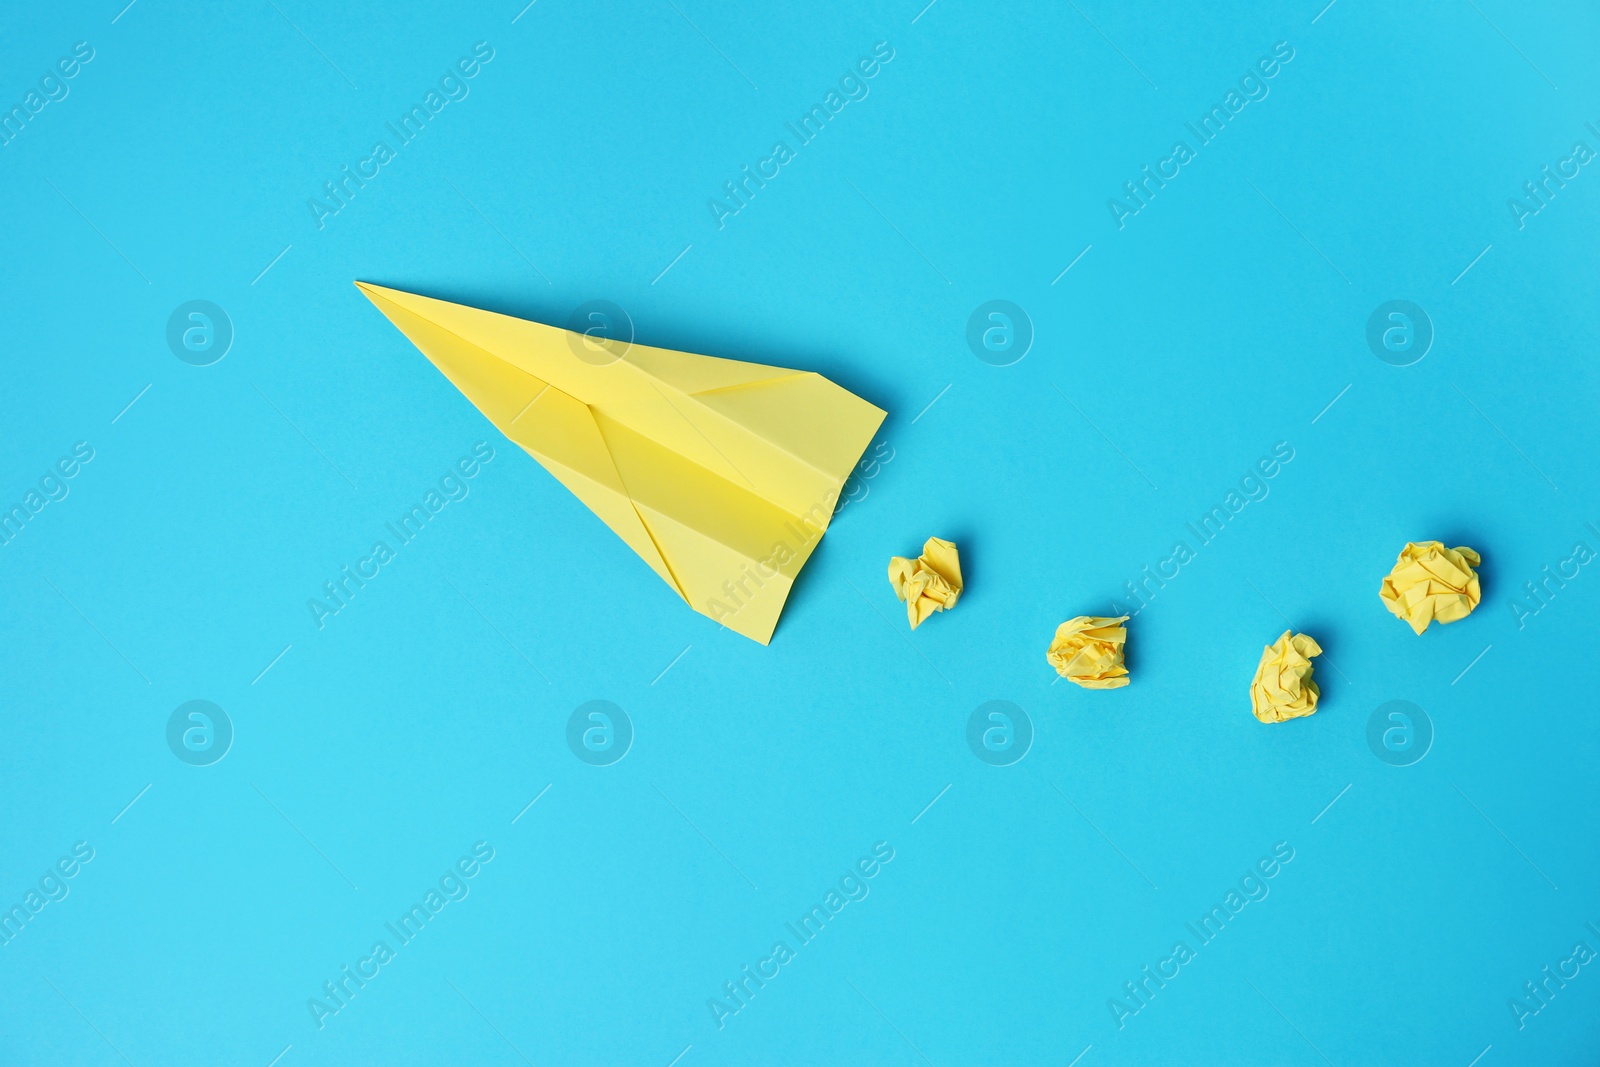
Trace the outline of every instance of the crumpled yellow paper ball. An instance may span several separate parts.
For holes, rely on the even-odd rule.
[[[910,625],[914,630],[934,612],[947,610],[955,605],[963,588],[962,578],[957,548],[952,542],[934,537],[925,542],[922,555],[916,559],[892,557],[888,570],[888,576],[898,598],[906,603]]]
[[[1112,618],[1080,616],[1061,623],[1047,652],[1047,659],[1061,676],[1084,688],[1095,689],[1108,689],[1126,686],[1130,680],[1124,662],[1124,648],[1127,632],[1123,625],[1130,616]]]
[[[1474,569],[1481,563],[1480,554],[1468,547],[1446,548],[1439,540],[1406,544],[1391,572],[1381,581],[1380,596],[1389,611],[1409,624],[1416,634],[1422,634],[1433,620],[1443,624],[1461,620],[1477,606],[1481,598],[1480,581]]]
[[[1312,679],[1313,667],[1310,657],[1321,655],[1323,651],[1312,637],[1286,630],[1272,645],[1265,648],[1250,689],[1252,711],[1257,719],[1266,723],[1281,722],[1292,718],[1310,715],[1315,712],[1320,690]]]

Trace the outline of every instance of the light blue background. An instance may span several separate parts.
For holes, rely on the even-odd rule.
[[[0,1063],[169,1064],[839,1064],[1548,1064],[1590,1062],[1600,1044],[1600,976],[1588,966],[1520,1030],[1507,1001],[1600,926],[1594,659],[1600,576],[1587,567],[1520,629],[1509,601],[1599,525],[1595,278],[1600,172],[1590,165],[1519,231],[1505,201],[1600,125],[1593,5],[1466,0],[1189,4],[820,3],[787,8],[712,2],[384,4],[110,2],[17,8],[0,34],[0,102],[10,109],[80,39],[96,56],[0,155],[6,323],[0,493],[8,509],[78,440],[96,456],[0,555],[4,744],[0,765],[0,901],[9,907],[80,839],[96,855],[0,954]],[[894,454],[828,531],[766,649],[697,616],[539,466],[489,425],[350,284],[356,277],[556,324],[587,299],[615,300],[649,344],[820,371],[891,412],[879,437]],[[1295,458],[1131,623],[1131,687],[1103,693],[1056,683],[1043,651],[1064,617],[1099,612],[1281,441]],[[1416,637],[1379,604],[1377,585],[1405,540],[1434,538],[1482,551],[1485,601],[1469,620]],[[470,487],[320,632],[305,604],[482,439],[497,451]],[[306,1004],[480,839],[496,855],[415,942],[319,1031]],[[722,230],[705,204],[881,40],[895,59]],[[1295,850],[1270,887],[1120,1030],[1107,1005],[1279,841]],[[881,840],[895,860],[721,1030],[706,1005]],[[306,205],[481,40],[495,59],[323,229]],[[1283,40],[1295,58],[1121,231],[1105,204]],[[1317,715],[1270,728],[1251,718],[1246,689],[1262,647],[1291,623],[1324,645]],[[969,586],[957,609],[910,634],[883,571],[934,533],[958,541]],[[1365,345],[1367,315],[1390,298],[1424,306],[1438,335],[1420,364],[1386,366]],[[990,298],[1024,306],[1037,333],[1026,359],[997,369],[967,350],[966,317]],[[226,359],[197,369],[167,349],[167,316],[191,298],[225,307],[237,333]],[[967,716],[991,698],[1025,708],[1037,736],[1022,762],[996,769],[967,750]],[[617,702],[637,732],[621,763],[589,767],[566,747],[566,717],[591,698]],[[166,747],[166,718],[191,698],[226,708],[237,735],[220,763],[189,767]],[[1424,761],[1394,769],[1367,748],[1368,715],[1393,698],[1424,707],[1437,735]]]

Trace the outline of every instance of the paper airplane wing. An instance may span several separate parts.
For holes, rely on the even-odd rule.
[[[844,481],[886,413],[817,374],[632,344],[603,366],[578,358],[569,331],[359,282],[358,287],[493,423],[570,489],[696,610],[763,644],[769,641],[793,581],[826,528]]]

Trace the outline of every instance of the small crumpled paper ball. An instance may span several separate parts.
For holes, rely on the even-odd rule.
[[[906,603],[910,626],[914,630],[934,612],[947,610],[955,605],[963,588],[962,578],[957,548],[952,542],[935,537],[927,540],[921,556],[914,560],[903,557],[892,557],[888,570],[888,576],[898,598]]]
[[[1047,659],[1061,676],[1084,688],[1095,689],[1108,689],[1126,686],[1130,680],[1124,662],[1124,648],[1127,632],[1123,625],[1130,616],[1112,618],[1080,616],[1061,623],[1047,652]]]
[[[1380,596],[1389,611],[1409,624],[1416,634],[1422,634],[1431,622],[1450,623],[1466,617],[1481,600],[1480,581],[1474,569],[1481,563],[1480,554],[1468,547],[1447,548],[1439,541],[1406,544],[1391,572],[1381,581]]]
[[[1256,718],[1265,723],[1281,722],[1292,718],[1310,715],[1315,712],[1320,690],[1312,679],[1313,667],[1310,657],[1321,655],[1323,651],[1312,637],[1286,631],[1272,645],[1265,648],[1250,689],[1252,710]]]

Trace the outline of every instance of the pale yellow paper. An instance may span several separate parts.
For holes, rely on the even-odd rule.
[[[1060,675],[1082,687],[1092,689],[1109,689],[1129,685],[1128,671],[1124,665],[1124,649],[1127,633],[1124,624],[1130,616],[1112,618],[1079,616],[1068,620],[1059,626],[1047,653],[1047,659]]]
[[[934,612],[947,610],[956,604],[963,587],[957,548],[952,542],[934,537],[925,543],[922,555],[916,559],[892,557],[888,570],[888,576],[898,598],[906,602],[910,626],[914,630]]]
[[[1380,584],[1380,597],[1390,612],[1408,623],[1416,634],[1422,634],[1431,622],[1450,623],[1466,617],[1481,601],[1481,586],[1475,569],[1481,562],[1480,554],[1468,547],[1446,548],[1439,540],[1406,544],[1390,574]]]
[[[1315,712],[1320,692],[1312,678],[1313,668],[1311,657],[1323,654],[1320,646],[1309,636],[1285,631],[1274,644],[1265,648],[1250,689],[1252,709],[1256,718],[1265,723],[1275,723],[1298,717],[1311,715]]]
[[[842,485],[886,413],[818,374],[586,337],[562,329],[357,281],[357,286],[490,421],[566,486],[695,610],[764,645],[769,641],[793,581],[829,524]],[[612,360],[578,358],[574,345],[616,353]]]

